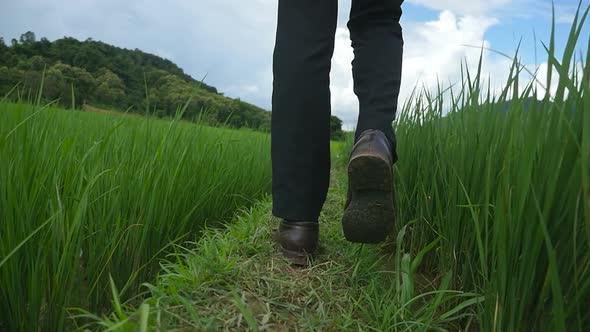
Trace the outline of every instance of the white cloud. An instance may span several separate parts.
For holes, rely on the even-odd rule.
[[[331,78],[331,84],[330,88],[331,92],[332,113],[342,119],[345,127],[349,130],[356,123],[358,112],[358,101],[353,89],[353,82],[351,68],[351,63],[353,59],[353,53],[349,36],[349,32],[346,28],[340,27],[337,28],[334,53],[332,61]]]
[[[442,11],[447,10],[462,15],[476,15],[489,14],[489,11],[507,6],[513,1],[511,0],[435,0],[409,0],[410,3],[421,5],[431,9]]]
[[[407,22],[403,23],[405,44],[402,77],[402,83],[399,99],[400,107],[416,86],[434,90],[439,81],[444,86],[448,86],[450,82],[455,83],[461,81],[461,63],[466,62],[472,73],[476,70],[480,55],[481,49],[468,47],[464,45],[491,47],[490,43],[484,39],[485,32],[493,25],[497,23],[496,19],[483,16],[466,15],[459,17],[447,10],[441,12],[437,20],[429,22]],[[347,30],[343,28],[338,28],[332,69],[331,84],[333,112],[342,119],[347,129],[352,128],[355,124],[358,113],[358,103],[352,89],[352,77],[350,72],[353,55]],[[485,51],[483,58],[484,64],[482,71],[484,77],[488,77],[488,73],[494,73],[493,86],[499,87],[505,82],[510,60],[495,57]]]

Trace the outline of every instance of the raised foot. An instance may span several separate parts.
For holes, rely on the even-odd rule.
[[[349,163],[348,170],[350,193],[350,201],[344,212],[342,221],[345,238],[349,241],[357,243],[378,243],[383,242],[392,230],[395,218],[393,205],[392,180],[391,168],[386,161],[376,156],[368,155],[355,156]]]

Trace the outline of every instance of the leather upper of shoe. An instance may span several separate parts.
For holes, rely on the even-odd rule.
[[[290,251],[310,253],[314,252],[317,249],[319,237],[319,226],[318,222],[292,221],[287,221],[283,220],[279,225],[278,236],[278,241],[282,248]]]
[[[369,155],[376,156],[384,160],[391,166],[393,162],[392,158],[391,147],[388,139],[382,131],[375,129],[369,129],[362,132],[358,140],[353,147],[351,152],[350,159],[354,158],[361,155]],[[352,198],[352,194],[349,186],[344,208],[346,209],[349,205]]]
[[[352,149],[350,159],[351,159],[359,155],[371,155],[379,157],[388,162],[391,167],[392,163],[392,157],[391,146],[386,136],[382,131],[375,129],[370,129],[362,132]]]

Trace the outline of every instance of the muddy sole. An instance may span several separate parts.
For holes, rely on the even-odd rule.
[[[350,203],[344,212],[342,221],[345,238],[350,242],[371,244],[383,242],[391,232],[394,224],[393,189],[393,182],[391,169],[386,161],[371,155],[359,155],[349,161],[348,169],[349,185],[351,190],[352,198]]]

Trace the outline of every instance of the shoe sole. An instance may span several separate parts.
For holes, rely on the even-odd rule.
[[[342,221],[345,238],[351,242],[373,244],[383,242],[392,231],[394,222],[393,193],[393,182],[391,169],[387,162],[373,155],[359,155],[350,160],[348,167],[349,184],[352,197],[350,203],[344,212]]]

